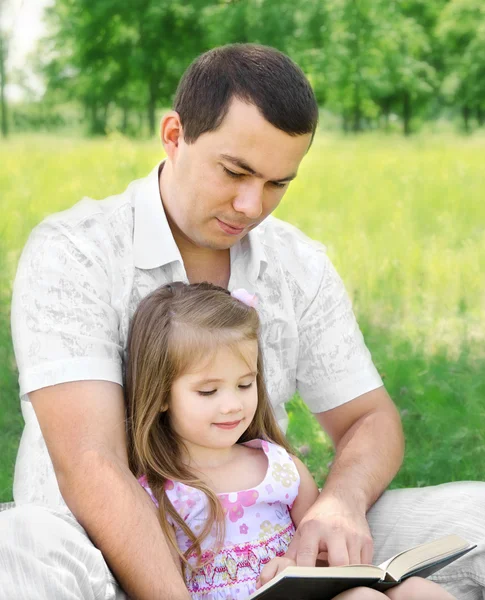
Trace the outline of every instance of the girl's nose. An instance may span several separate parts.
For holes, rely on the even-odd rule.
[[[242,404],[239,398],[235,394],[231,394],[226,397],[221,405],[220,413],[227,414],[240,412],[242,409]]]

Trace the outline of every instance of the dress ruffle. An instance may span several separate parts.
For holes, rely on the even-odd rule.
[[[264,440],[252,440],[243,444],[250,447],[263,450],[269,462],[263,480],[256,486],[238,491],[217,494],[225,515],[224,540],[222,549],[217,549],[216,530],[215,526],[202,543],[202,559],[200,563],[195,553],[189,558],[184,570],[184,578],[192,600],[244,600],[255,591],[256,581],[262,569],[270,560],[285,554],[295,531],[290,512],[298,493],[300,479],[298,470],[290,455],[280,446]],[[174,508],[195,535],[204,529],[209,517],[208,499],[202,491],[180,482],[168,480],[165,485],[167,495]],[[184,552],[193,544],[181,527],[169,517],[167,521],[174,526],[177,545]],[[140,481],[155,502],[146,478],[142,477]]]
[[[193,600],[237,600],[246,598],[255,591],[257,578],[265,565],[274,558],[285,554],[295,531],[294,527],[291,522],[286,528],[278,531],[271,536],[262,538],[259,542],[226,547],[216,554],[209,550],[204,552],[202,556],[202,562],[207,564],[199,568],[186,567],[185,576],[186,584]],[[195,557],[189,557],[190,562],[195,561]]]

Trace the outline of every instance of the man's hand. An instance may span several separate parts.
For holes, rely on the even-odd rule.
[[[284,570],[287,566],[295,566],[295,561],[284,556],[282,557],[275,557],[268,563],[265,566],[262,570],[257,580],[256,585],[257,589],[268,582]]]
[[[311,507],[302,519],[291,542],[285,557],[300,566],[315,566],[317,558],[322,559],[326,558],[330,567],[351,564],[371,564],[373,553],[373,543],[369,528],[364,511],[351,504],[331,496],[322,497]]]
[[[317,559],[326,558],[330,566],[371,563],[373,555],[373,543],[366,517],[367,511],[382,493],[392,479],[401,464],[404,450],[404,440],[398,411],[384,388],[380,387],[333,409],[314,415],[331,438],[336,451],[333,463],[320,496],[294,521],[298,529],[285,555],[301,566],[314,566]]]

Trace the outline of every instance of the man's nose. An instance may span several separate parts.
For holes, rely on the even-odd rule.
[[[255,180],[245,185],[240,187],[237,195],[233,202],[233,206],[234,210],[245,215],[247,219],[255,220],[262,214],[263,207],[264,183]]]

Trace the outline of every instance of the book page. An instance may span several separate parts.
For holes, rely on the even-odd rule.
[[[453,553],[468,547],[470,544],[460,537],[455,535],[449,535],[429,543],[420,545],[400,553],[383,562],[379,567],[388,573],[394,581],[399,581],[407,572],[419,567],[423,567],[430,563],[434,562]]]

